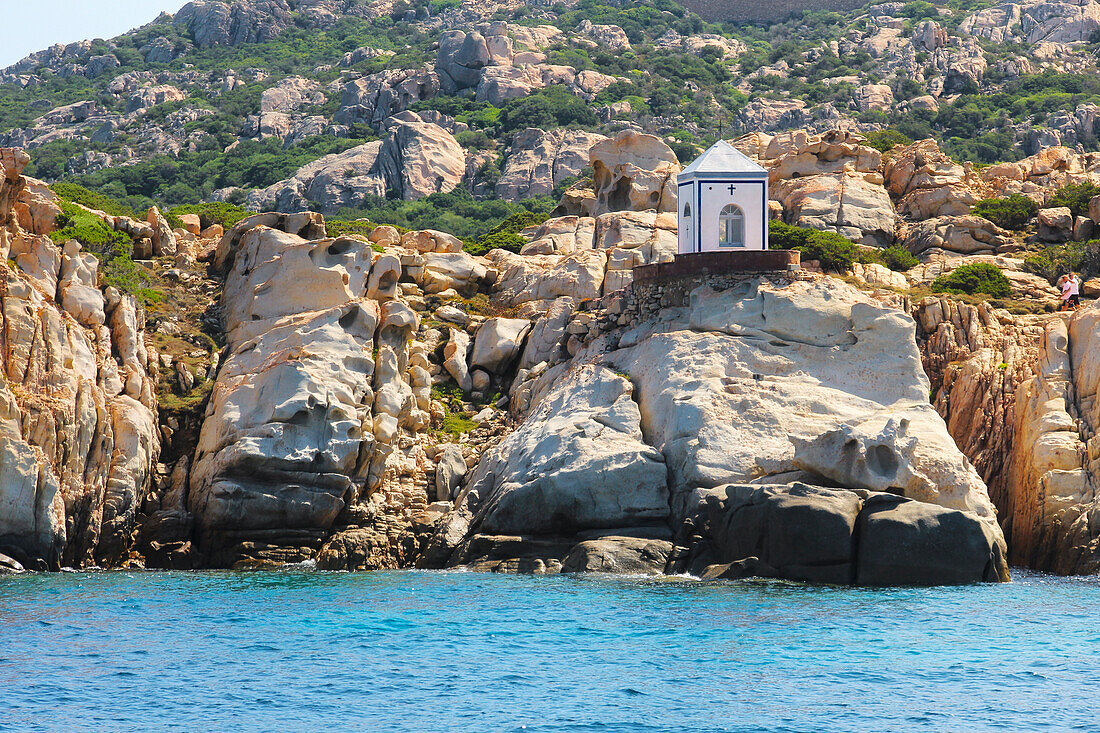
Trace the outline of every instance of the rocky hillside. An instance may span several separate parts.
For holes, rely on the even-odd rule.
[[[21,150],[0,149],[0,245],[5,263],[0,303],[3,318],[0,387],[3,417],[0,439],[0,544],[32,567],[43,569],[96,564],[115,565],[128,561],[130,538],[143,497],[149,490],[160,447],[156,428],[158,356],[146,343],[145,312],[133,295],[123,295],[111,285],[100,289],[99,261],[72,239],[61,245],[46,236],[56,228],[57,197],[47,188],[20,175],[30,158]]]
[[[149,452],[113,452],[142,481],[128,486],[126,519],[113,521],[115,555],[75,553],[74,535],[53,533],[48,548],[25,531],[7,533],[0,548],[24,564],[250,568],[308,561],[328,570],[461,565],[484,569],[542,572],[689,572],[706,578],[751,575],[858,584],[965,582],[1006,579],[1006,543],[986,485],[930,402],[922,336],[901,290],[860,290],[832,276],[814,273],[685,281],[669,287],[632,283],[632,265],[669,261],[676,247],[671,214],[653,210],[679,166],[658,138],[626,133],[591,148],[592,182],[563,196],[560,207],[581,209],[525,230],[520,254],[498,249],[478,257],[447,232],[374,226],[362,235],[328,236],[322,215],[267,213],[245,218],[226,231],[191,215],[174,231],[154,208],[142,222],[77,205],[13,170],[8,238],[23,242],[39,227],[33,258],[13,246],[12,281],[41,284],[60,239],[66,258],[80,255],[71,222],[86,215],[80,237],[97,227],[127,239],[148,287],[138,291],[147,309],[114,293],[94,268],[120,268],[123,255],[84,256],[81,299],[70,293],[64,264],[53,300],[94,325],[97,301],[109,315],[149,313],[150,332],[118,339],[116,366],[135,350],[144,371],[128,372],[123,388],[157,401],[119,412],[143,424]],[[48,495],[55,527],[78,521],[81,509]],[[4,500],[29,512],[43,501],[5,482]],[[46,477],[61,469],[41,457],[28,465]],[[103,514],[115,511],[112,473]],[[203,334],[221,348],[196,350]],[[78,417],[65,415],[58,430],[71,430]],[[868,263],[854,283],[881,268]]]
[[[1093,56],[1100,20],[1100,3],[967,3],[964,10],[924,3],[883,3],[841,13],[816,10],[793,18],[750,25],[708,23],[670,1],[623,5],[586,0],[540,5],[438,1],[417,4],[347,0],[201,0],[118,38],[51,47],[0,72],[0,144],[35,150],[31,174],[48,181],[69,178],[121,200],[135,211],[215,200],[291,213],[302,209],[405,226],[432,225],[473,240],[506,215],[526,209],[546,214],[569,184],[587,175],[587,149],[627,128],[664,137],[682,162],[716,139],[751,132],[861,130],[880,150],[907,139],[935,139],[954,160],[986,164],[1013,161],[1059,144],[1081,154],[1096,150],[1096,105],[1100,100]]]
[[[5,423],[0,465],[0,553],[27,567],[269,567],[305,561],[324,569],[466,566],[494,571],[688,573],[708,578],[751,575],[859,584],[1003,581],[1008,561],[1063,573],[1096,571],[1093,347],[1095,309],[1055,314],[1053,281],[1070,268],[1083,273],[1086,300],[1100,294],[1100,158],[1092,129],[1093,5],[968,6],[966,11],[888,2],[843,15],[815,13],[767,26],[708,25],[674,5],[398,5],[341,0],[198,1],[120,38],[46,50],[4,71],[0,92],[7,147],[1,149],[0,244],[8,253],[2,302]],[[676,249],[676,176],[686,158],[720,135],[770,171],[771,244],[802,252],[802,273],[680,280],[668,286],[634,281],[634,267],[671,261]]]

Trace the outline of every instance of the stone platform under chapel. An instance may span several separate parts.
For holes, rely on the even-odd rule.
[[[731,273],[784,273],[800,270],[800,252],[793,250],[742,250],[738,251],[715,251],[677,255],[672,262],[660,263],[638,266],[633,269],[633,278],[635,282],[678,279],[684,277],[716,275]]]

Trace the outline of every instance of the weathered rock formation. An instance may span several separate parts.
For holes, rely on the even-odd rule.
[[[121,564],[127,560],[130,538],[139,506],[150,485],[159,449],[155,417],[156,355],[145,346],[143,311],[132,296],[123,296],[113,289],[99,290],[97,259],[71,241],[60,249],[42,230],[47,212],[57,210],[40,187],[33,196],[25,196],[27,180],[20,175],[29,158],[22,150],[0,149],[0,258],[7,260],[0,297],[3,325],[0,445],[0,550],[30,568]],[[14,212],[19,208],[40,225],[38,234],[22,230]]]
[[[383,197],[391,190],[405,200],[414,200],[433,193],[452,191],[461,181],[466,169],[465,154],[452,134],[435,124],[421,121],[419,117],[406,112],[410,119],[390,118],[390,135],[382,141],[369,142],[342,152],[323,157],[302,167],[290,178],[249,194],[248,202],[253,209],[278,211],[290,213],[307,209],[316,201],[323,213],[332,213],[346,207],[360,206],[369,197]]]
[[[528,128],[515,134],[500,178],[495,187],[496,196],[511,201],[520,201],[533,197],[550,195],[557,185],[580,175],[589,162],[590,151],[594,144],[606,140],[604,136],[582,131],[564,130],[545,131],[534,128]]]
[[[625,325],[589,336],[574,360],[520,372],[511,394],[526,421],[475,466],[456,502],[456,508],[439,529],[425,562],[541,572],[559,572],[595,552],[605,558],[624,553],[636,561],[639,542],[648,545],[649,572],[663,572],[660,561],[680,557],[701,541],[684,528],[699,511],[701,493],[728,483],[783,484],[796,481],[907,497],[914,507],[897,498],[849,494],[853,526],[862,501],[900,518],[879,520],[918,541],[879,535],[884,555],[858,559],[865,582],[953,582],[1005,578],[1004,544],[985,485],[951,440],[942,420],[927,402],[928,386],[915,345],[913,321],[902,313],[874,303],[849,287],[830,280],[773,284],[753,279],[732,287],[694,289],[687,306],[621,319]],[[899,567],[900,547],[935,541],[918,529],[923,524],[944,526],[938,537],[950,536],[971,559],[947,572],[944,554],[908,574]],[[859,581],[859,574],[848,573],[843,582]]]
[[[609,212],[654,210],[658,212],[674,212],[676,208],[676,176],[681,170],[678,160],[668,145],[654,136],[625,130],[612,139],[599,142],[592,146],[589,153],[589,162],[593,171],[591,180],[580,182],[566,191],[555,213],[565,215],[597,216]]]
[[[1100,333],[1100,310],[1092,306],[1067,317],[1050,318],[1042,331],[1034,375],[1016,388],[1015,433],[1005,506],[1011,557],[1020,564],[1062,574],[1094,574],[1100,570],[1100,538],[1096,529],[1099,506],[1095,489],[1098,477],[1096,428],[1098,421],[1096,396],[1100,380],[1093,355]]]

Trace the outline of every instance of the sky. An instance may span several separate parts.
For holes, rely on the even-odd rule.
[[[152,21],[163,11],[176,12],[187,0],[0,0],[0,66],[5,68],[31,53],[58,43],[66,44],[85,39],[110,38]]]

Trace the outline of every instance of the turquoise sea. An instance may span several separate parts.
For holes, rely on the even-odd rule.
[[[1100,725],[1100,586],[1097,579],[1063,579],[1017,572],[1011,584],[948,588],[869,590],[751,581],[723,583],[569,576],[538,578],[455,572],[392,572],[337,574],[298,570],[278,572],[90,572],[0,577],[0,730],[17,731],[866,731],[1096,730]]]

